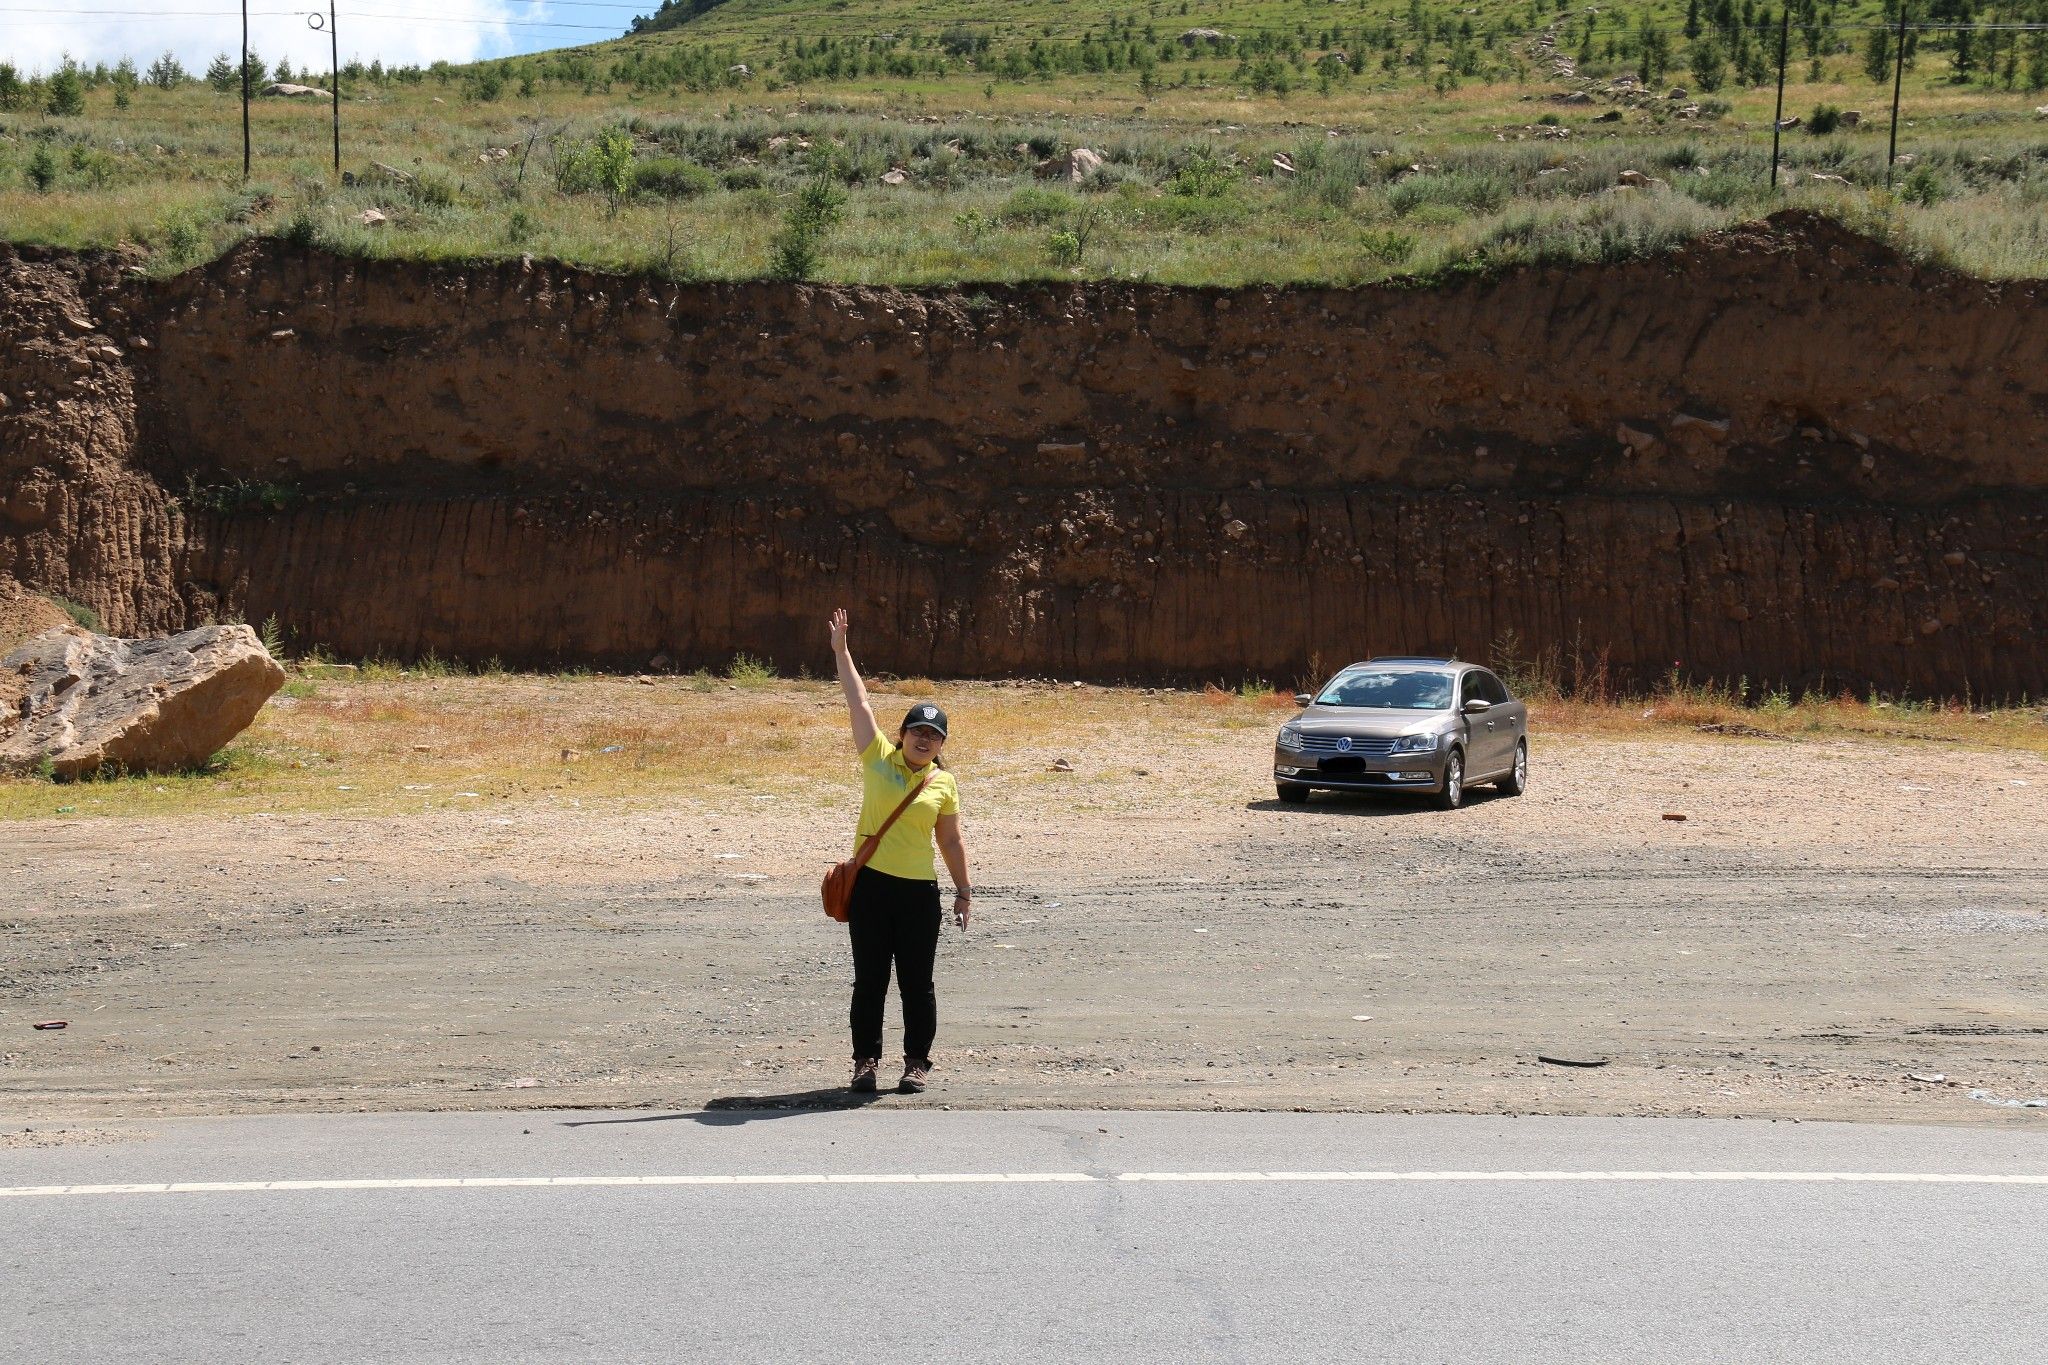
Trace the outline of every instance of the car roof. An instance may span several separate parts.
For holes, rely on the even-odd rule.
[[[1449,658],[1430,656],[1375,656],[1371,659],[1348,665],[1352,668],[1380,665],[1436,667],[1448,667],[1459,666],[1459,661]]]

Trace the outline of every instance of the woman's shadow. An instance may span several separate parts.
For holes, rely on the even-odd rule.
[[[793,1117],[811,1113],[852,1110],[869,1106],[893,1092],[855,1093],[842,1086],[778,1094],[758,1094],[717,1097],[706,1101],[701,1110],[562,1121],[561,1126],[569,1128],[689,1120],[708,1126],[738,1126],[753,1122]]]

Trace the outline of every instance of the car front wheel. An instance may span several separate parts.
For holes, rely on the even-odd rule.
[[[1279,800],[1286,803],[1295,804],[1305,803],[1309,800],[1310,788],[1299,784],[1278,783],[1275,789]]]
[[[1506,796],[1517,797],[1523,794],[1527,789],[1527,775],[1528,755],[1526,741],[1518,741],[1511,773],[1496,784],[1497,789]]]
[[[1461,751],[1453,749],[1446,760],[1442,787],[1435,799],[1438,807],[1444,810],[1456,810],[1462,805],[1464,794],[1464,761]]]

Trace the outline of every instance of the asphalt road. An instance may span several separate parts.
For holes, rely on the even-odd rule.
[[[2048,1332],[2048,1123],[2039,1131],[1715,1121],[1259,1114],[889,1112],[742,1111],[309,1116],[176,1120],[58,1132],[12,1123],[0,1153],[0,1359],[1019,1361],[2039,1361]]]

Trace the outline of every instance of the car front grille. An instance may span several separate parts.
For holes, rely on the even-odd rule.
[[[1300,752],[1311,754],[1332,754],[1347,753],[1360,756],[1383,757],[1394,753],[1394,739],[1387,737],[1344,737],[1326,734],[1303,734],[1300,745]],[[1349,738],[1348,747],[1341,747],[1341,740]]]

